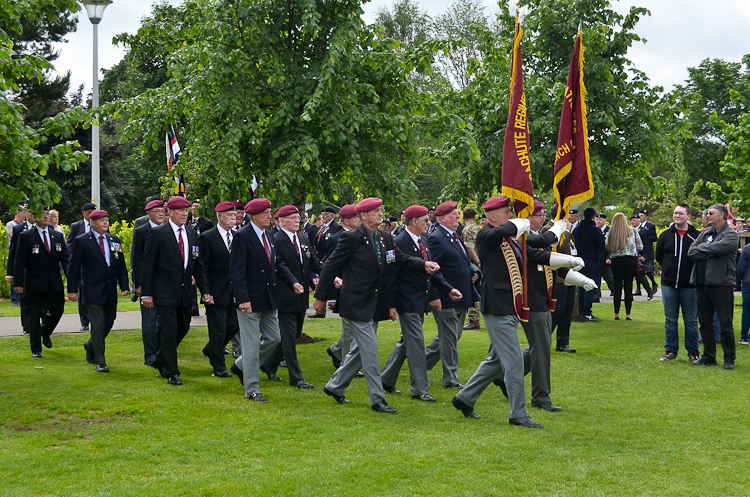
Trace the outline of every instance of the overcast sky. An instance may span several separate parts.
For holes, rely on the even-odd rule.
[[[651,10],[651,16],[643,17],[634,31],[649,42],[633,46],[628,55],[638,69],[645,72],[653,84],[663,86],[667,91],[688,77],[687,68],[697,66],[704,58],[718,58],[739,63],[743,55],[750,52],[747,35],[750,25],[750,0],[714,0],[710,2],[694,0],[621,0],[612,2],[618,12],[627,12],[631,5],[643,6]],[[122,59],[124,51],[110,42],[114,35],[124,32],[134,33],[138,30],[141,18],[150,13],[151,0],[116,0],[107,8],[99,28],[99,68],[110,68]],[[54,64],[59,73],[72,72],[71,90],[83,83],[89,93],[93,76],[92,59],[92,27],[83,9],[79,14],[78,30],[68,36],[68,43],[59,45],[60,57]],[[454,0],[420,0],[420,5],[431,16],[440,15]],[[394,0],[373,0],[364,6],[366,22],[372,22],[378,9],[391,6]],[[497,4],[489,0],[482,0],[487,6],[488,15],[498,11]],[[179,4],[181,0],[169,0],[173,4]]]

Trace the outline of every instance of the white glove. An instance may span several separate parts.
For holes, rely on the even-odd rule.
[[[550,256],[549,266],[553,269],[558,269],[564,267],[569,267],[573,269],[573,271],[578,271],[585,266],[584,260],[578,257],[574,257],[569,255],[552,252]]]
[[[511,237],[513,240],[517,240],[524,234],[528,234],[530,231],[530,223],[528,219],[518,218],[513,218],[508,221],[516,226],[517,232],[515,236]]]
[[[568,271],[568,272],[563,283],[567,286],[576,286],[583,287],[587,292],[598,287],[593,280],[578,272],[572,271]]]
[[[552,227],[549,231],[555,234],[557,238],[557,244],[559,244],[562,235],[567,228],[567,224],[564,219],[560,219],[554,223]]]

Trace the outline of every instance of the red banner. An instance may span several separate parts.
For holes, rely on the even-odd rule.
[[[526,218],[533,213],[533,191],[530,161],[530,145],[527,109],[523,82],[522,61],[520,44],[523,33],[516,15],[516,27],[513,46],[513,53],[510,92],[511,101],[504,142],[501,179],[502,185],[501,194],[514,200],[514,210],[517,217]]]
[[[594,194],[594,190],[590,168],[587,126],[586,91],[583,79],[584,49],[582,42],[582,36],[579,30],[571,63],[563,102],[554,169],[553,193],[559,207],[556,220],[567,216],[570,206],[592,198]]]

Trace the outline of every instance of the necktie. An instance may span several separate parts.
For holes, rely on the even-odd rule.
[[[50,253],[50,247],[49,242],[47,236],[46,230],[44,230],[43,233],[43,240],[45,248],[48,253]]]
[[[232,245],[232,241],[229,230],[226,234],[228,251],[231,253]]]
[[[265,232],[263,232],[262,235],[263,242],[266,253],[268,258],[269,266],[272,266],[272,261],[270,248],[266,238]]]
[[[300,258],[300,261],[302,261],[302,259],[298,243],[296,234],[294,234],[294,243],[295,249],[299,258]]]
[[[465,257],[467,256],[466,251],[464,250],[457,233],[454,230],[453,234],[453,238],[454,237],[458,246],[462,252],[463,252]]]
[[[380,244],[377,238],[377,233],[373,233],[373,243],[375,250],[377,258],[378,266],[380,267],[382,266],[381,253],[381,249]]]
[[[99,238],[99,246],[103,256],[105,257],[105,261],[106,259],[106,255],[104,246],[103,241],[103,235],[100,235]]]
[[[425,261],[429,261],[428,254],[427,256],[426,250],[423,243],[421,239],[418,239],[419,248],[423,258]]]
[[[183,239],[182,234],[182,227],[178,228],[178,242],[181,255],[184,263],[186,259],[185,258],[185,248]]]

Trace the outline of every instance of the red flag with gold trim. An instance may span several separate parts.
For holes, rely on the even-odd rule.
[[[557,220],[567,216],[570,206],[592,198],[594,194],[594,189],[590,167],[587,125],[586,90],[583,79],[584,49],[582,42],[582,34],[579,28],[564,95],[554,169],[553,191],[558,207]]]
[[[522,60],[520,44],[523,33],[517,15],[514,40],[510,89],[510,108],[504,142],[501,179],[502,185],[501,194],[514,199],[514,210],[517,217],[525,218],[532,214],[534,205],[530,160],[530,143],[528,127],[527,110],[523,81]]]

